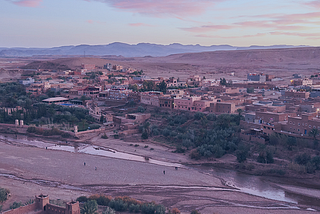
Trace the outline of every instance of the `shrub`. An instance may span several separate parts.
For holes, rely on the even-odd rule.
[[[103,139],[108,139],[108,137],[105,132],[101,137]]]
[[[177,208],[173,208],[171,211],[172,214],[180,214],[181,213],[179,209]]]
[[[3,202],[7,200],[8,196],[8,195],[10,192],[8,189],[0,188],[0,202]]]
[[[317,170],[320,169],[320,156],[316,156],[312,158],[311,162],[313,163]]]
[[[69,138],[71,135],[68,133],[64,132],[60,135],[64,138]]]
[[[166,209],[165,208],[163,205],[158,205],[153,202],[149,203],[146,203],[141,206],[141,213],[144,214],[165,214]]]
[[[305,167],[306,171],[306,172],[310,174],[315,172],[316,168],[316,167],[312,162],[308,162]]]
[[[301,154],[295,157],[295,162],[300,165],[306,165],[310,160],[311,162],[311,156],[308,154],[305,153]]]
[[[144,131],[141,136],[142,139],[148,139],[149,136],[147,132],[145,131]]]
[[[244,149],[240,150],[237,150],[236,154],[237,160],[239,163],[244,163],[242,162],[246,161],[248,154],[248,150]]]
[[[135,144],[134,147],[139,147],[139,144]]]
[[[100,195],[99,198],[96,199],[98,205],[107,206],[108,206],[110,202],[112,199],[112,197],[110,196]]]
[[[201,214],[199,211],[195,210],[194,210],[190,213],[193,214]]]
[[[27,128],[27,132],[31,133],[35,133],[36,131],[36,127],[31,126]]]
[[[115,214],[115,210],[109,207],[106,207],[108,208],[104,211],[103,212],[102,214]]]
[[[176,148],[177,149],[173,152],[176,153],[184,153],[185,152],[185,148],[184,150],[179,144]]]
[[[10,207],[10,209],[15,209],[21,207],[23,204],[20,202],[13,202],[13,203]]]
[[[201,157],[200,153],[196,150],[193,150],[190,154],[190,158],[192,159],[199,160]]]
[[[144,107],[140,106],[137,108],[137,110],[138,112],[142,113],[146,112],[145,111]]]
[[[129,212],[134,213],[139,213],[140,211],[140,205],[138,204],[134,205],[136,204],[132,204],[128,207],[129,211]]]
[[[121,200],[117,199],[119,200],[112,199],[109,204],[109,208],[110,207],[116,210],[117,211],[126,211],[128,207],[128,206],[129,205],[122,200]]]
[[[85,196],[81,196],[77,198],[76,201],[81,202],[79,203],[83,202],[87,202],[88,200],[89,199]]]
[[[95,129],[99,129],[101,126],[97,124],[91,124],[90,127],[91,130]]]

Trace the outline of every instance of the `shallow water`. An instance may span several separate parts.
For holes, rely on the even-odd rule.
[[[315,206],[319,206],[319,200],[315,197],[307,197],[298,193],[294,193],[288,192],[281,188],[263,179],[264,177],[248,175],[231,170],[217,168],[213,168],[209,166],[192,166],[191,168],[198,169],[204,173],[209,174],[222,179],[225,181],[227,186],[236,188],[239,190],[235,190],[253,195],[275,200],[297,204],[302,204]],[[10,142],[14,142],[45,149],[64,151],[76,153],[82,153],[126,160],[137,161],[164,166],[175,167],[186,167],[180,164],[150,159],[147,161],[145,157],[121,152],[106,148],[84,144],[77,147],[48,143],[38,140],[30,140],[25,136],[18,136],[17,139],[0,135],[0,140]],[[298,187],[306,192],[319,191],[308,188]],[[217,190],[216,188],[208,187],[192,187],[189,188],[212,188],[212,190]],[[58,144],[64,142],[58,141]],[[188,188],[187,186],[182,188]]]

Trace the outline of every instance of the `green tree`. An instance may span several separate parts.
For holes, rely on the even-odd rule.
[[[247,89],[247,93],[254,93],[254,88],[252,87],[248,88]]]
[[[227,82],[225,78],[220,78],[220,85],[222,85],[226,86],[227,84]]]
[[[314,137],[312,138],[316,139],[316,136],[319,135],[319,130],[315,128],[311,129],[313,130],[310,130],[308,134],[310,135],[308,136]]]
[[[97,214],[98,206],[97,202],[95,200],[91,200],[87,202],[86,202],[82,208],[81,209],[81,214]]]
[[[167,87],[167,85],[165,81],[164,80],[158,84],[157,85],[157,86],[159,90],[160,91],[164,93],[166,93]]]
[[[293,146],[295,146],[297,142],[295,137],[289,136],[287,139],[286,143],[287,143],[289,151],[290,150],[294,149],[293,148]]]
[[[138,91],[138,87],[135,83],[134,85],[130,84],[129,85],[128,89],[130,89],[135,92]]]

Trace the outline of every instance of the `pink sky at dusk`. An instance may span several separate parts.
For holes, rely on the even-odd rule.
[[[4,21],[0,23],[0,47],[47,47],[63,45],[92,44],[107,44],[113,42],[122,42],[133,44],[144,42],[163,44],[176,43],[210,45],[227,44],[240,46],[285,44],[292,45],[306,45],[317,46],[320,41],[319,29],[320,21],[320,1],[309,0],[285,0],[281,1],[271,0],[267,1],[261,0],[174,0],[81,0],[5,0],[1,2],[0,15]]]

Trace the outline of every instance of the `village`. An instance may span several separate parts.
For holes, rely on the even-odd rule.
[[[191,112],[202,112],[207,114],[212,113],[217,115],[224,114],[242,114],[244,119],[241,123],[242,132],[240,138],[263,143],[269,140],[268,136],[274,133],[284,134],[301,138],[310,138],[310,135],[316,137],[320,129],[320,120],[318,116],[320,108],[320,79],[316,73],[309,78],[295,73],[289,82],[281,81],[279,86],[279,78],[261,73],[247,73],[247,79],[241,80],[232,80],[232,72],[229,77],[217,79],[209,79],[204,76],[194,75],[183,81],[176,77],[172,77],[167,79],[161,78],[154,79],[144,75],[143,71],[137,71],[132,68],[124,68],[120,65],[112,65],[108,63],[103,68],[90,64],[82,64],[81,70],[65,70],[59,71],[41,70],[28,71],[28,73],[36,74],[19,81],[26,87],[26,93],[34,96],[49,95],[47,99],[42,99],[42,103],[61,105],[65,107],[78,107],[87,109],[96,122],[103,122],[103,127],[117,127],[123,129],[137,129],[137,126],[133,125],[135,116],[129,115],[121,118],[113,113],[112,107],[128,104],[135,105],[143,104],[167,111],[177,110]],[[145,120],[136,122],[141,124]],[[70,130],[75,128],[70,126]]]
[[[154,183],[187,185],[190,177],[194,185],[211,185],[233,189],[235,186],[220,178],[208,176],[204,173],[199,173],[197,166],[211,166],[237,171],[251,175],[278,177],[291,180],[306,185],[301,178],[307,179],[316,178],[309,185],[317,185],[320,166],[318,137],[320,132],[320,79],[316,73],[309,76],[294,74],[286,78],[269,75],[256,71],[247,73],[245,77],[236,77],[234,72],[225,73],[217,78],[201,75],[191,75],[185,79],[178,77],[168,77],[150,78],[143,70],[107,63],[103,67],[92,64],[83,64],[77,69],[42,69],[20,68],[21,76],[18,80],[2,82],[0,87],[2,103],[0,119],[0,130],[3,135],[1,139],[3,149],[10,156],[2,158],[4,163],[18,167],[17,162],[6,162],[21,148],[29,150],[21,156],[29,155],[42,159],[37,149],[43,149],[47,155],[53,156],[49,162],[45,160],[44,165],[55,165],[56,155],[60,156],[59,160],[64,162],[64,171],[72,170],[72,174],[79,174],[84,166],[90,175],[85,179],[79,175],[77,179],[66,177],[66,181],[72,186],[74,182],[88,185],[107,175],[110,167],[115,176],[122,174],[124,168],[129,167],[126,171],[132,177],[130,181],[115,178],[101,179],[109,186],[130,183],[144,185],[149,182]],[[7,201],[4,213],[24,213],[30,211],[48,213],[67,212],[72,204],[73,213],[79,213],[84,207],[85,201],[78,200],[66,202],[66,208],[48,204],[33,203],[12,209]],[[106,188],[102,185],[93,190],[83,186],[77,196],[99,192],[100,197],[108,197],[108,203],[103,204],[118,210],[111,203],[111,198],[100,191]],[[60,170],[53,170],[51,179],[47,174],[38,173],[42,166],[37,166],[24,173],[38,174],[39,178],[58,180],[63,176]],[[174,204],[164,202],[165,206],[173,210],[192,211],[186,206],[179,205],[179,197],[173,196]],[[118,189],[110,190],[107,186],[115,201],[119,196]],[[141,210],[143,206],[135,202],[131,207],[137,206],[137,212],[148,213]],[[150,180],[139,175],[146,171],[151,172]],[[137,198],[148,202],[149,195],[142,195]],[[161,194],[165,195],[171,190],[168,186]],[[136,197],[135,191],[128,191],[130,197]],[[100,211],[105,208],[97,198]],[[70,158],[76,160],[77,166],[72,165]],[[156,197],[156,203],[164,203],[161,199]],[[194,202],[194,206],[201,204],[202,200]],[[134,167],[130,168],[127,162],[133,162]],[[105,157],[113,159],[111,165]],[[147,187],[142,186],[140,191],[146,191]],[[129,197],[120,200],[136,200]],[[46,197],[41,194],[34,199]],[[34,194],[40,194],[35,187]],[[145,206],[154,203],[144,202]],[[132,172],[137,166],[139,171]],[[189,176],[182,177],[187,171]],[[185,166],[194,168],[186,170]],[[53,192],[42,192],[49,195]],[[216,210],[216,206],[209,209]]]

